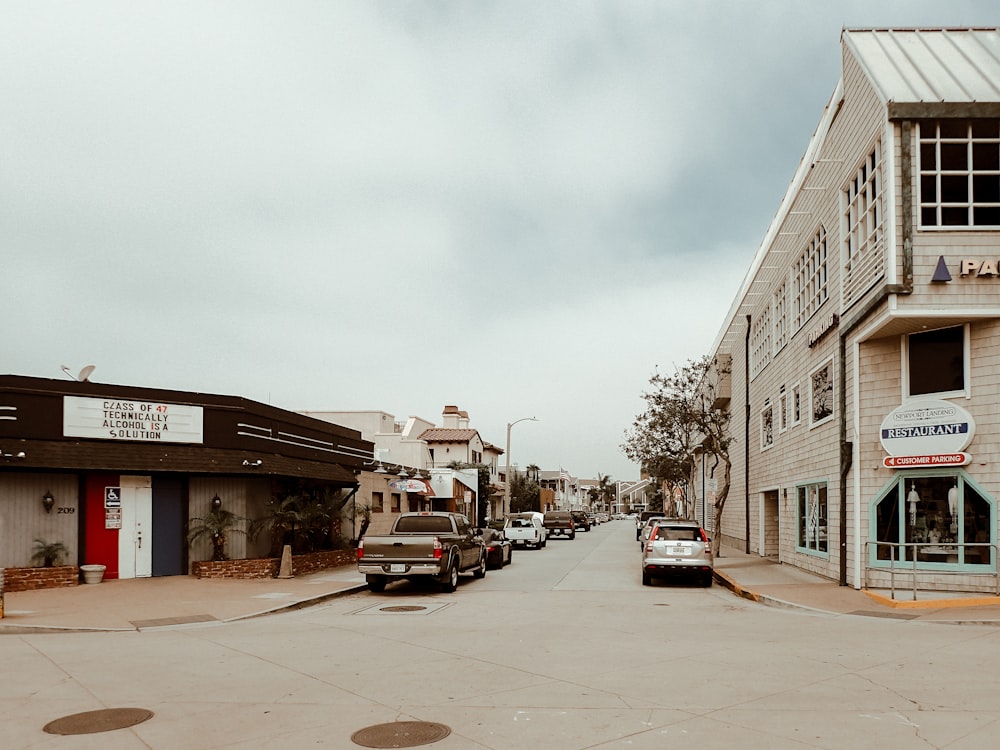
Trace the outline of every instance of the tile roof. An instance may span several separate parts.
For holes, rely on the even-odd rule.
[[[420,435],[419,439],[429,442],[467,442],[478,436],[478,431],[470,428],[429,428]]]

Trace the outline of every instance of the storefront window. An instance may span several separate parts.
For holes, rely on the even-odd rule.
[[[971,483],[963,472],[946,474],[920,475],[900,475],[875,503],[874,512],[876,544],[875,560],[913,561],[915,554],[917,563],[938,564],[980,565],[991,563],[992,521],[992,502]]]
[[[823,483],[816,483],[797,487],[797,547],[803,550],[821,553],[828,553],[827,489],[827,485]]]

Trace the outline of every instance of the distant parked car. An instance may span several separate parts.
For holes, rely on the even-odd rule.
[[[584,511],[572,511],[572,515],[574,523],[577,529],[584,531],[589,532],[591,528],[591,523],[587,513]]]
[[[677,520],[661,520],[650,523],[649,536],[643,548],[641,568],[643,585],[651,585],[653,579],[674,575],[684,574],[696,576],[703,586],[711,586],[713,581],[713,557],[709,537],[697,521]]]
[[[649,519],[654,518],[663,518],[667,516],[661,511],[644,511],[638,516],[634,516],[636,523],[636,540],[639,541],[644,527]]]

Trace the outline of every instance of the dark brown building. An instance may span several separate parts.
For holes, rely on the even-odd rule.
[[[206,515],[214,498],[241,517],[258,517],[279,484],[294,480],[346,494],[357,489],[357,475],[374,448],[357,431],[238,397],[0,374],[0,567],[28,566],[36,539],[62,543],[69,551],[68,564],[106,564],[108,577],[134,577],[187,574],[190,561],[211,557],[207,539],[189,550],[185,531],[189,518]],[[228,556],[235,558],[264,553],[268,542],[253,543],[239,534],[229,539]]]

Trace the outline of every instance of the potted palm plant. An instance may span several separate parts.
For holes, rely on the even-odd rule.
[[[39,563],[38,567],[53,567],[59,564],[64,556],[69,554],[68,550],[62,542],[49,542],[43,539],[37,538],[34,541],[34,550],[31,560],[35,563]]]
[[[213,499],[212,507],[204,516],[194,517],[189,520],[188,537],[189,544],[193,544],[197,540],[204,537],[208,537],[212,545],[212,561],[226,561],[225,547],[228,534],[232,533],[247,534],[244,524],[249,520],[221,507],[221,502],[217,502]]]

